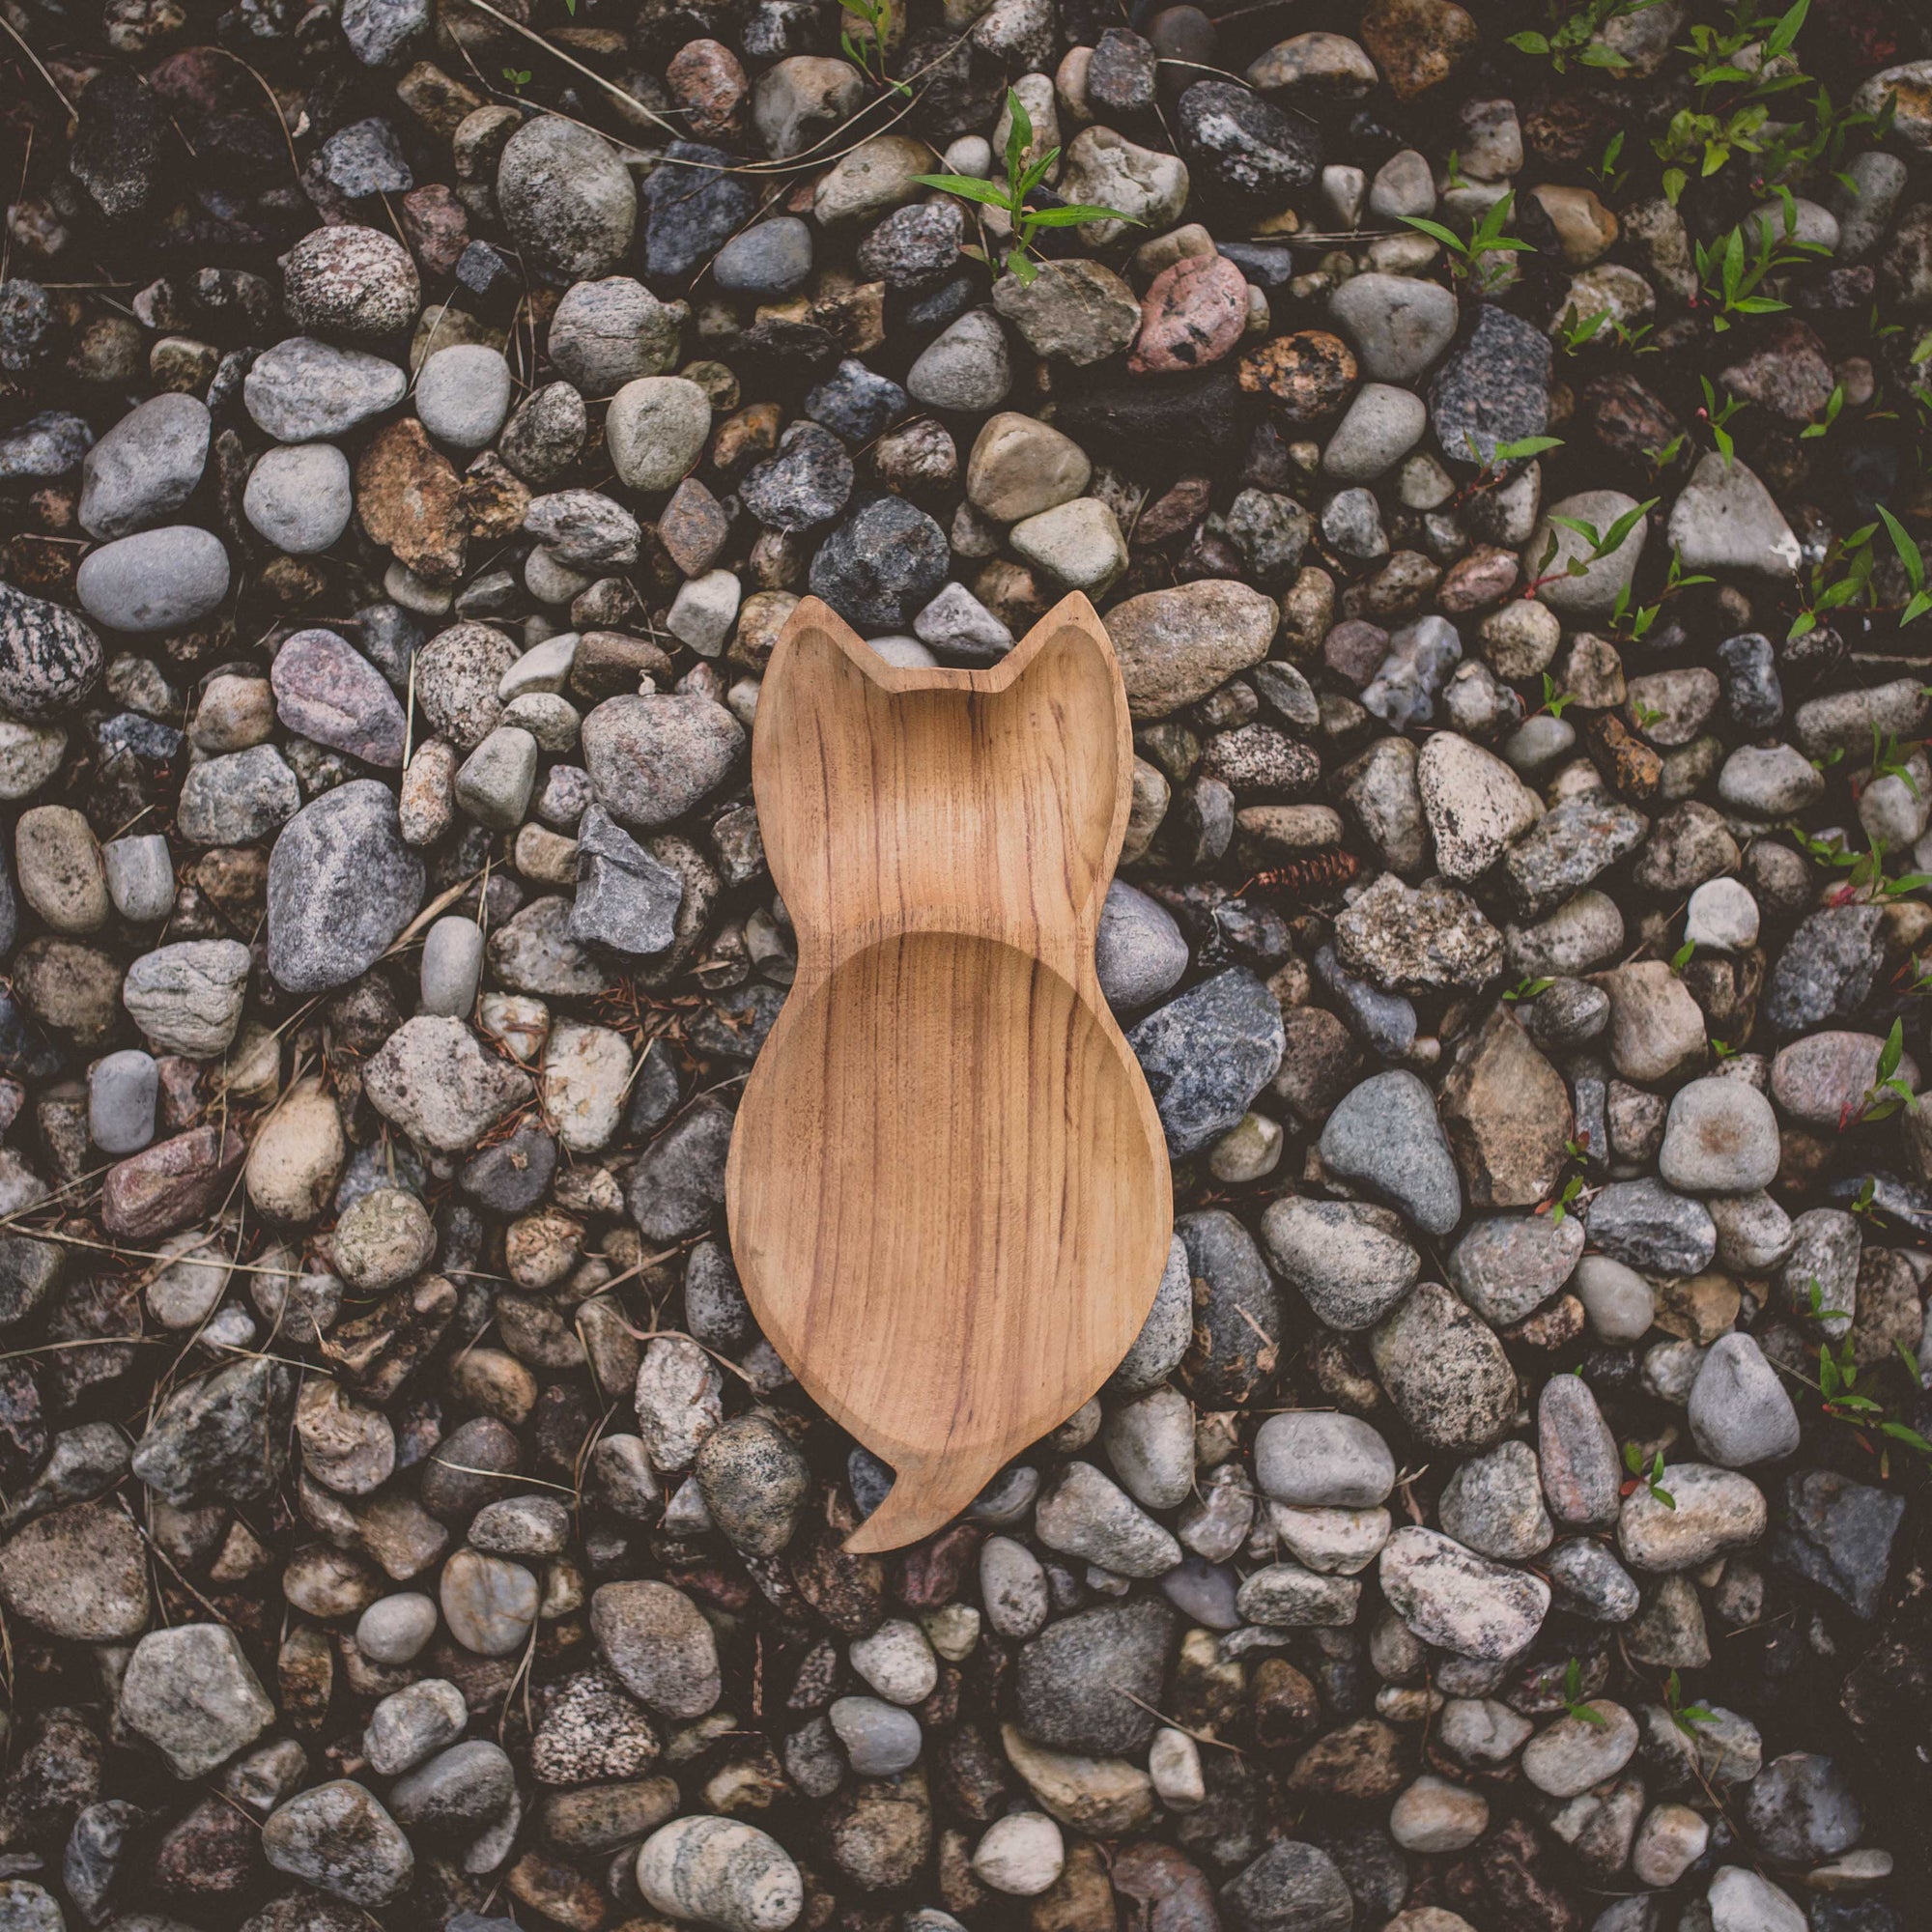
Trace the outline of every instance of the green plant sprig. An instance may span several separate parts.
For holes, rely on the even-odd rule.
[[[1119,210],[1082,203],[1035,210],[1027,202],[1056,163],[1062,150],[1053,147],[1029,163],[1025,157],[1035,136],[1031,118],[1015,90],[1008,90],[1009,128],[1004,157],[1006,178],[1004,184],[975,177],[946,174],[920,175],[913,178],[919,184],[1002,212],[1012,224],[1012,242],[1003,264],[1023,285],[1032,284],[1039,270],[1031,253],[1035,237],[1040,230],[1074,227],[1111,219],[1142,226],[1138,219]],[[967,249],[976,259],[988,260],[984,250]]]

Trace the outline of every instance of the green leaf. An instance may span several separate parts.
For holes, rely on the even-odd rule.
[[[1595,526],[1585,521],[1563,515],[1552,514],[1546,519],[1551,525],[1580,537],[1587,544],[1595,546],[1602,542],[1601,533]]]
[[[1528,437],[1513,442],[1501,442],[1495,445],[1494,458],[1498,463],[1531,459],[1550,450],[1564,446],[1563,439],[1549,437]]]
[[[1051,228],[1069,227],[1101,220],[1118,220],[1136,225],[1143,225],[1138,218],[1120,211],[1095,205],[1069,205],[1037,211],[1029,211],[1025,218],[1031,227]]]
[[[1628,68],[1633,64],[1624,56],[1606,45],[1592,43],[1584,48],[1577,56],[1579,64],[1589,67],[1618,71]]]
[[[1804,22],[1811,0],[1796,0],[1796,4],[1782,16],[1764,43],[1766,64],[1789,51]]]
[[[920,175],[913,178],[915,183],[968,200],[998,208],[1010,213],[1008,194],[1004,188],[982,179],[954,175]]]
[[[1047,151],[1027,167],[1019,181],[1017,192],[1022,199],[1043,181],[1060,156],[1061,150],[1057,146]]]
[[[1038,271],[1037,265],[1020,249],[1014,249],[1008,254],[1005,265],[1008,271],[1013,274],[1022,286],[1030,286],[1037,278]]]
[[[1550,50],[1550,43],[1546,36],[1532,31],[1524,31],[1507,36],[1507,43],[1524,52],[1539,55],[1548,55]]]
[[[1652,498],[1622,514],[1611,526],[1608,531],[1598,541],[1594,560],[1612,554],[1661,499]]]
[[[1467,255],[1470,251],[1463,240],[1453,231],[1439,223],[1423,217],[1405,215],[1400,217],[1406,224],[1435,240],[1458,255]]]
[[[1888,507],[1882,504],[1878,506],[1878,515],[1887,527],[1896,554],[1915,593],[1924,590],[1924,567],[1918,546]]]
[[[1903,1055],[1902,1018],[1893,1021],[1883,1046],[1877,1064],[1877,1084],[1885,1084],[1896,1070]]]
[[[1007,96],[1009,125],[1005,156],[1009,183],[1017,182],[1023,170],[1024,158],[1033,139],[1033,124],[1024,103],[1015,90],[1009,88]]]

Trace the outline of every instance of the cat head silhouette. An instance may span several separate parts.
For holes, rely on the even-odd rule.
[[[753,775],[769,865],[805,950],[817,933],[929,927],[985,932],[1024,945],[1036,926],[1065,926],[1067,906],[1091,927],[1124,837],[1132,771],[1131,725],[1111,644],[1089,600],[1075,593],[1052,609],[998,666],[978,670],[890,666],[820,600],[806,598],[781,634],[761,687],[753,733]]]

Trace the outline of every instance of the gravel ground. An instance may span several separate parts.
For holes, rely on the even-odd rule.
[[[1932,25],[1916,0],[1470,0],[1122,10],[1112,0],[501,0],[0,3],[0,801],[1,1932],[722,1927],[724,1932],[1903,1932],[1925,1924],[1932,1102],[1918,1097],[1932,941],[1924,363],[1932,347]],[[1098,973],[1153,1089],[1173,1153],[1178,1233],[1148,1327],[1107,1387],[930,1542],[882,1560],[840,1549],[891,1476],[806,1401],[745,1306],[722,1223],[732,1105],[792,976],[747,772],[761,668],[808,590],[900,664],[991,665],[1070,588],[1106,615],[1136,719],[1135,804]]]

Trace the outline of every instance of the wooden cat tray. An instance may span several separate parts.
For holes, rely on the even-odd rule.
[[[1094,941],[1128,817],[1133,760],[1128,709],[1113,649],[1093,606],[1077,593],[1058,604],[996,668],[978,670],[890,667],[818,599],[806,598],[779,637],[761,688],[753,745],[753,785],[766,852],[798,938],[796,983],[748,1079],[728,1157],[727,1207],[733,1252],[749,1301],[764,1332],[814,1402],[897,1473],[889,1496],[847,1543],[856,1551],[899,1548],[944,1526],[1009,1459],[1060,1424],[1096,1391],[1135,1339],[1151,1308],[1170,1245],[1172,1206],[1166,1145],[1151,1094],[1096,982]]]

